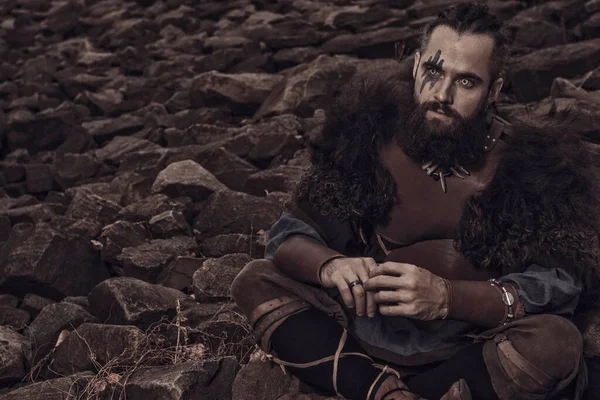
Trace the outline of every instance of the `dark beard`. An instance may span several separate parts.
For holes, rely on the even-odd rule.
[[[463,166],[474,164],[483,158],[485,137],[487,129],[483,110],[471,118],[465,119],[446,105],[438,102],[429,102],[422,104],[417,104],[413,96],[411,110],[408,114],[404,124],[405,128],[397,136],[397,142],[406,154],[418,164],[431,161],[445,168],[453,167],[457,164]],[[425,113],[429,110],[441,110],[448,116],[452,117],[453,121],[450,125],[438,120],[428,120]]]

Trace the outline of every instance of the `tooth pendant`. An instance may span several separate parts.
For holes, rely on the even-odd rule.
[[[439,180],[442,189],[445,194],[447,191],[446,176],[450,176],[451,174],[452,173],[442,171],[438,171],[433,174],[434,179]]]
[[[457,164],[453,167],[446,169],[447,168],[442,168],[432,160],[423,164],[422,168],[428,176],[430,176],[436,180],[439,180],[442,189],[444,193],[447,193],[447,186],[446,177],[455,176],[460,179],[464,179],[468,176],[470,176],[470,174],[466,169],[461,166]]]

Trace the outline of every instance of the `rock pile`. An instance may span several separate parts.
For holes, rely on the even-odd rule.
[[[82,396],[137,399],[260,399],[309,390],[254,356],[251,336],[228,294],[231,281],[248,260],[262,257],[268,228],[290,205],[291,192],[309,163],[307,146],[324,119],[322,110],[340,85],[356,74],[391,70],[399,79],[409,81],[420,26],[454,0],[232,0],[228,1],[156,0],[5,0],[0,5],[0,294],[0,396],[6,399],[63,399],[66,393]],[[600,4],[599,0],[529,1],[488,1],[489,7],[507,22],[513,39],[514,59],[498,107],[502,116],[542,120],[549,114],[569,108],[577,125],[591,141],[600,142]],[[600,313],[594,311],[580,317],[591,371],[600,372]],[[407,54],[397,54],[397,42],[403,44]]]

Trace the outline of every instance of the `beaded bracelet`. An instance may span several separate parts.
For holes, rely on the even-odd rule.
[[[501,293],[501,297],[503,302],[507,307],[507,311],[506,316],[504,320],[500,321],[500,324],[505,325],[508,323],[513,321],[514,319],[513,305],[515,304],[515,300],[513,294],[505,289],[505,288],[498,280],[494,279],[490,279],[489,281],[492,286],[500,289]]]

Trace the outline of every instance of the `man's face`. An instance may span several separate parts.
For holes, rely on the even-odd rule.
[[[490,36],[484,35],[460,35],[452,29],[446,26],[439,26],[433,30],[426,48],[422,53],[416,53],[413,75],[415,79],[414,94],[416,102],[425,110],[425,122],[430,131],[441,133],[446,130],[457,126],[460,119],[467,120],[480,114],[486,103],[495,100],[502,85],[502,78],[492,84],[489,64],[491,59],[494,42]]]

